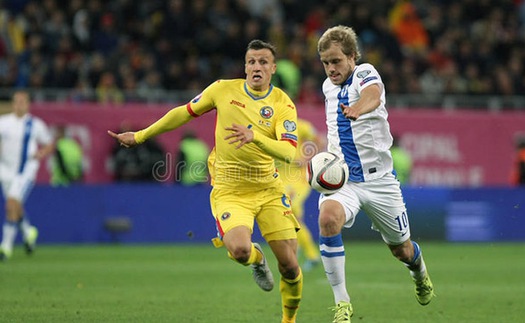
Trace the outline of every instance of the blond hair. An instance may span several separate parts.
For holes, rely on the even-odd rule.
[[[361,58],[361,54],[358,47],[358,41],[357,36],[355,32],[351,27],[341,25],[337,25],[339,26],[332,27],[325,31],[318,41],[318,52],[320,53],[329,49],[331,45],[335,43],[340,45],[343,53],[348,56],[354,56],[356,62]]]

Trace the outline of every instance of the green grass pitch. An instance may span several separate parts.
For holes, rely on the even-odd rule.
[[[277,288],[270,292],[262,292],[252,280],[250,269],[236,264],[227,258],[225,249],[215,249],[211,244],[197,245],[175,244],[167,245],[41,245],[31,257],[25,255],[19,246],[12,257],[7,263],[0,263],[0,322],[127,322],[172,322],[179,323],[256,322],[261,323],[280,322],[280,296]],[[420,242],[438,296],[426,307],[420,306],[415,300],[412,283],[405,267],[392,257],[386,247],[379,243],[347,243],[347,285],[351,294],[354,311],[352,322],[447,322],[522,322],[525,317],[525,244],[461,244]],[[331,322],[333,297],[321,266],[304,274],[303,299],[298,317],[298,323],[314,323]],[[277,281],[279,276],[268,246],[264,246]]]

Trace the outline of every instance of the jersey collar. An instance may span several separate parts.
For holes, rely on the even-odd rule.
[[[263,91],[256,91],[252,89],[248,86],[246,82],[244,82],[244,89],[246,93],[249,96],[254,100],[260,100],[265,98],[269,96],[273,89],[273,85],[271,83],[269,88],[266,92],[266,93]]]
[[[348,86],[352,84],[353,74],[354,76],[355,71],[357,68],[357,66],[356,66],[351,74],[346,81],[342,84],[341,83],[341,87]]]

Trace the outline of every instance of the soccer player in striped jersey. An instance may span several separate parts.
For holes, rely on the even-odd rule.
[[[344,159],[349,166],[350,174],[349,181],[341,190],[330,196],[321,195],[319,201],[320,250],[325,271],[332,288],[336,304],[334,322],[349,322],[353,312],[345,281],[345,251],[341,233],[344,227],[351,227],[358,212],[362,209],[371,220],[373,229],[378,231],[394,256],[406,265],[415,283],[416,300],[423,305],[427,305],[434,295],[433,289],[419,245],[410,239],[410,232],[408,216],[399,183],[396,179],[390,150],[392,139],[385,102],[385,89],[379,74],[371,64],[355,64],[360,58],[357,36],[351,27],[338,26],[328,29],[318,40],[318,52],[327,77],[322,86],[325,97],[325,104],[327,131],[327,149]]]
[[[53,139],[46,125],[41,119],[30,114],[30,94],[23,90],[17,90],[13,95],[12,100],[13,112],[0,117],[0,180],[5,201],[5,207],[6,215],[2,232],[2,241],[0,245],[0,260],[6,260],[12,256],[14,244],[19,227],[23,234],[23,239],[26,251],[29,254],[33,252],[38,234],[37,228],[31,225],[25,213],[23,204],[31,191],[39,169],[40,161],[51,153],[54,148]]]
[[[243,265],[251,267],[254,278],[260,288],[266,291],[271,291],[275,282],[260,245],[251,241],[255,221],[277,260],[281,276],[279,289],[281,294],[282,312],[282,323],[294,322],[302,295],[302,274],[297,258],[297,231],[300,227],[291,209],[290,199],[275,168],[274,158],[291,162],[296,152],[297,140],[297,112],[294,104],[284,92],[270,83],[271,77],[276,71],[275,48],[271,44],[258,40],[249,42],[245,56],[245,79],[219,80],[207,87],[201,94],[185,105],[173,108],[167,114],[145,129],[135,132],[115,133],[107,132],[125,146],[135,146],[154,136],[172,130],[209,111],[216,110],[215,146],[210,155],[208,161],[213,189],[210,196],[211,207],[219,236],[213,241],[216,246],[225,246],[231,259]]]

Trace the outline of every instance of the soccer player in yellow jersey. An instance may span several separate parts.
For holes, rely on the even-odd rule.
[[[306,165],[310,158],[322,149],[322,144],[315,128],[309,121],[299,118],[298,121],[298,148],[294,160],[290,163],[286,163],[276,160],[276,164],[280,175],[284,183],[286,191],[292,201],[292,211],[301,224],[301,229],[297,234],[299,247],[302,251],[306,260],[301,267],[306,271],[319,264],[321,259],[318,244],[312,237],[311,233],[304,222],[304,204],[311,192],[311,188],[306,179]]]
[[[265,291],[273,290],[274,280],[261,247],[251,241],[255,219],[263,236],[268,243],[278,262],[279,271],[281,275],[279,288],[282,302],[282,322],[294,322],[302,295],[303,278],[297,258],[297,231],[300,227],[291,209],[289,196],[285,192],[283,184],[275,168],[274,159],[291,162],[295,155],[297,144],[297,112],[294,104],[284,92],[269,83],[276,70],[274,45],[258,40],[253,40],[248,45],[245,57],[245,67],[246,79],[219,80],[209,86],[188,104],[174,108],[157,121],[145,129],[135,132],[116,133],[108,131],[109,135],[115,138],[123,145],[128,147],[140,144],[151,137],[172,130],[205,113],[215,109],[217,113],[215,136],[215,146],[209,158],[213,189],[210,196],[211,209],[215,219],[218,237],[213,243],[227,247],[229,257],[242,265],[251,266],[256,283]]]

